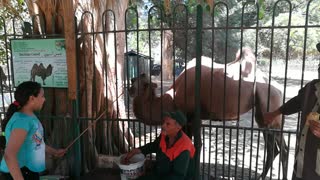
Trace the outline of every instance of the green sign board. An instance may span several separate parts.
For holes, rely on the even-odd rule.
[[[60,38],[58,39],[12,39],[11,42],[12,62],[14,79],[14,85],[17,86],[24,81],[35,81],[41,83],[42,87],[68,88],[67,67],[66,60],[65,39]]]

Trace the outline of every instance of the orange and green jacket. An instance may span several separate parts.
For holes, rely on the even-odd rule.
[[[144,154],[156,153],[156,163],[155,168],[153,174],[147,177],[143,177],[139,179],[148,179],[153,178],[151,179],[180,180],[186,180],[192,179],[194,174],[195,168],[195,163],[193,158],[195,153],[195,148],[190,139],[184,132],[180,131],[177,135],[176,140],[173,146],[167,149],[168,140],[167,136],[161,134],[155,141],[145,145],[139,148],[142,152]]]

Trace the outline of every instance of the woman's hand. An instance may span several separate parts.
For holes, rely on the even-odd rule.
[[[309,120],[309,126],[312,133],[319,138],[320,138],[320,121],[318,120]]]

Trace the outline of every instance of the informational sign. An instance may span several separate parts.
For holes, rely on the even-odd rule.
[[[65,43],[65,39],[60,38],[58,39],[12,39],[11,42],[12,62],[14,79],[14,83],[15,87],[21,83],[25,81],[35,81],[40,83],[43,87],[68,88],[67,68],[66,57]]]

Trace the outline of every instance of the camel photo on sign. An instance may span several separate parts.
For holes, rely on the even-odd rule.
[[[30,72],[31,76],[30,81],[35,81],[35,77],[38,76],[40,76],[43,82],[42,85],[46,85],[45,83],[45,79],[50,76],[51,76],[53,68],[54,67],[50,64],[45,68],[43,64],[44,63],[40,63],[40,65],[36,64],[33,65],[31,70]]]

